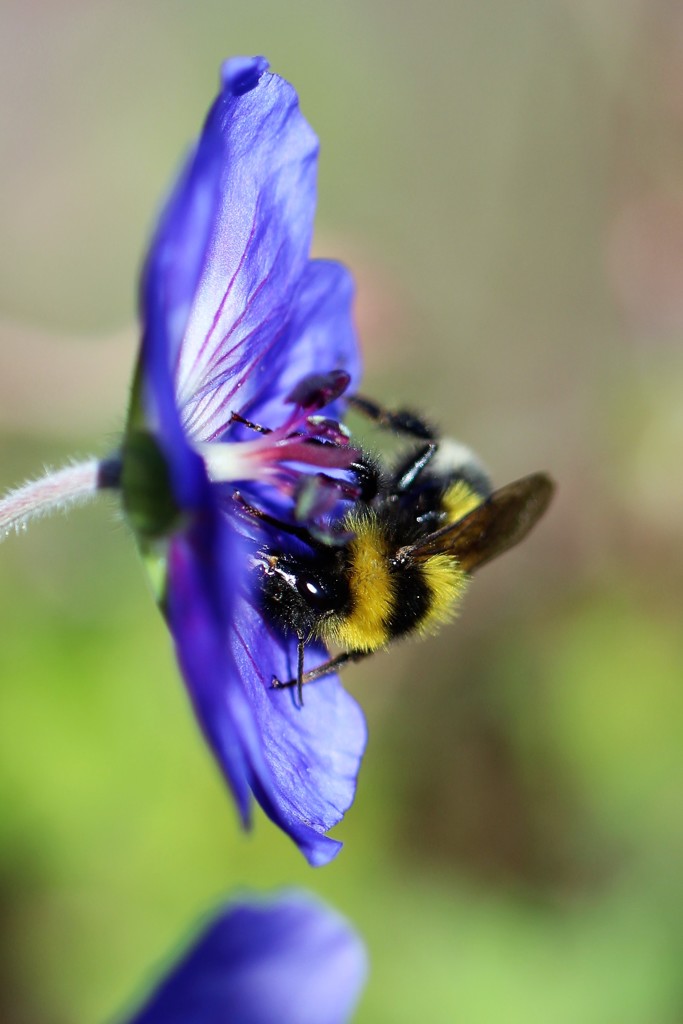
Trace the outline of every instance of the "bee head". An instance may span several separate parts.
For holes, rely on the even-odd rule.
[[[323,553],[319,551],[313,559],[289,553],[260,553],[257,559],[257,568],[261,576],[261,591],[263,603],[270,617],[286,632],[292,632],[304,636],[316,635],[320,622],[343,609],[349,598],[348,584],[342,569],[342,553],[336,549],[331,549]]]

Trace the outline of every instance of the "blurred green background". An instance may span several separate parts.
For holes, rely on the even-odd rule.
[[[369,942],[372,970],[357,1020],[366,1024],[674,1024],[683,1020],[683,473],[683,4],[666,0],[442,0],[252,1],[2,0],[0,18],[0,483],[5,488],[72,454],[106,453],[122,425],[135,342],[136,275],[158,204],[215,91],[218,64],[229,53],[262,53],[293,83],[322,142],[317,253],[345,259],[356,272],[368,391],[389,403],[412,403],[479,451],[499,483],[538,468],[551,470],[561,484],[557,502],[532,539],[478,577],[458,622],[427,643],[403,646],[345,673],[367,713],[371,736],[355,806],[337,832],[347,846],[333,865],[317,872],[258,814],[254,834],[242,836],[218,774],[198,734],[129,533],[113,503],[40,524],[0,547],[0,1020],[5,1024],[77,1024],[114,1019],[203,912],[234,888],[305,884],[346,912]]]

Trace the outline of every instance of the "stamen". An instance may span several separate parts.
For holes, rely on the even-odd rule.
[[[309,431],[317,437],[327,440],[339,445],[344,445],[348,444],[351,436],[349,429],[342,423],[327,417],[319,416],[308,416],[306,422]]]
[[[294,515],[296,520],[304,523],[313,522],[332,512],[342,496],[340,482],[323,474],[318,473],[302,476],[297,492]]]
[[[351,378],[347,372],[340,369],[336,369],[324,374],[309,374],[298,382],[287,397],[286,401],[310,412],[322,409],[341,395],[348,387]]]
[[[244,441],[204,441],[195,446],[204,461],[210,480],[215,483],[262,481],[276,487],[283,493],[298,500],[308,513],[302,518],[309,519],[309,506],[319,511],[343,498],[355,499],[359,494],[353,485],[318,474],[320,481],[314,485],[307,484],[308,473],[302,467],[317,469],[348,469],[362,456],[360,451],[350,447],[350,431],[336,419],[316,414],[341,395],[348,387],[351,377],[344,371],[339,369],[323,374],[309,374],[296,384],[285,401],[295,407],[280,426],[273,428],[253,422],[236,412],[232,412],[230,422],[245,425],[260,435],[257,439]]]
[[[342,529],[339,522],[335,522],[331,517],[341,500],[357,500],[360,494],[360,489],[347,481],[333,478],[319,472],[318,474],[302,474],[298,480],[294,495],[295,499],[294,517],[296,521],[304,524],[308,532],[319,541],[329,546],[340,545],[351,539],[352,534]]]
[[[240,442],[206,442],[198,445],[197,449],[204,461],[210,479],[216,483],[252,480],[272,481],[279,473],[283,462],[327,469],[347,469],[359,456],[359,450],[346,446],[341,446],[329,441],[298,434],[282,437],[280,431],[274,431],[254,441]]]

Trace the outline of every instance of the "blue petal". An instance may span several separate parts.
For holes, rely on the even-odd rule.
[[[244,823],[249,824],[250,788],[267,814],[294,840],[312,865],[326,864],[337,854],[342,844],[324,834],[341,820],[354,798],[358,771],[367,739],[362,712],[334,675],[306,687],[304,708],[296,707],[293,690],[275,690],[271,688],[272,675],[289,679],[296,664],[295,644],[273,633],[256,607],[240,593],[239,572],[246,557],[226,519],[208,531],[206,523],[173,539],[170,546],[166,614],[176,645],[178,657],[199,723],[234,794]],[[307,668],[318,663],[326,657],[324,650],[308,647]]]
[[[272,904],[244,903],[223,910],[200,935],[196,943],[129,1024],[276,1024],[346,1024],[355,1006],[366,977],[366,955],[360,939],[340,916],[303,894],[285,894]]]
[[[140,298],[143,335],[139,369],[146,426],[156,432],[165,452],[178,504],[185,509],[200,507],[206,498],[208,484],[203,464],[188,444],[178,411],[172,369],[174,358],[184,334],[210,237],[219,188],[222,160],[220,138],[215,134],[207,137],[204,144],[187,161],[174,191],[161,215],[142,276]]]
[[[241,403],[242,412],[256,422],[272,427],[282,422],[288,410],[284,400],[302,378],[312,373],[323,373],[336,369],[344,369],[351,377],[348,393],[353,394],[359,386],[362,371],[360,353],[352,312],[355,289],[352,274],[342,265],[334,261],[317,260],[309,262],[304,273],[287,329],[286,344],[269,364],[268,375],[257,381],[257,390],[248,409]],[[343,398],[325,408],[325,415],[340,419],[345,405]]]
[[[325,863],[341,845],[323,834],[340,820],[353,799],[356,777],[365,742],[365,726],[358,707],[333,678],[314,684],[302,710],[293,706],[291,694],[271,691],[271,676],[291,674],[291,644],[271,635],[258,612],[239,596],[248,560],[229,522],[217,508],[219,497],[190,441],[222,435],[232,410],[259,403],[264,415],[279,410],[292,384],[308,373],[343,367],[357,380],[361,369],[351,315],[352,284],[349,274],[337,264],[307,260],[314,209],[317,140],[299,112],[295,91],[283,80],[267,73],[264,58],[240,58],[223,66],[223,89],[210,111],[201,137],[166,205],[148,257],[142,284],[143,343],[139,371],[147,427],[155,432],[167,457],[176,500],[189,514],[181,531],[169,540],[165,610],[198,719],[234,793],[243,821],[248,821],[251,789],[270,816],[296,840],[312,863]],[[306,652],[320,661],[323,652]]]
[[[255,377],[285,342],[283,329],[308,259],[316,198],[315,183],[318,145],[316,137],[301,114],[294,89],[280,77],[263,72],[250,90],[235,96],[230,87],[240,75],[226,76],[227,83],[210,113],[199,146],[197,159],[203,162],[203,151],[213,153],[219,138],[223,163],[213,214],[211,233],[197,278],[193,307],[174,362],[176,392],[184,425],[191,436],[205,441],[219,435],[237,401],[248,402],[255,386]],[[189,254],[190,262],[196,258],[196,246]]]
[[[250,768],[243,755],[239,725],[243,713],[234,705],[240,696],[231,683],[236,675],[227,640],[227,626],[234,613],[233,607],[245,561],[241,540],[221,514],[209,509],[184,531],[175,535],[169,543],[167,574],[167,591],[164,610],[176,647],[178,658],[198,720],[208,742],[216,754],[235,798],[243,823],[249,824],[251,796],[249,782]],[[216,563],[223,570],[216,573]]]
[[[339,851],[342,844],[323,834],[340,821],[354,799],[358,774],[367,739],[365,722],[358,704],[342,687],[336,674],[305,686],[303,707],[296,706],[295,689],[275,690],[271,686],[273,675],[284,681],[296,673],[296,641],[284,639],[273,630],[249,601],[241,598],[235,613],[234,657],[252,717],[253,728],[242,732],[246,755],[252,767],[254,792],[266,813],[297,843],[311,864],[318,866],[329,862]],[[324,648],[309,644],[306,649],[306,668],[314,667],[329,657]]]
[[[269,63],[265,57],[258,56],[254,57],[234,57],[225,61],[221,70],[221,77],[223,84],[227,90],[236,96],[242,95],[256,87],[263,72],[268,69]]]
[[[160,216],[143,271],[141,291],[141,313],[144,325],[151,324],[155,329],[155,336],[161,339],[153,352],[157,358],[163,357],[168,373],[176,361],[187,327],[214,226],[216,211],[220,201],[220,188],[224,157],[223,141],[219,133],[206,129],[200,143],[187,159],[174,188]],[[207,126],[216,121],[210,113]],[[157,370],[159,365],[152,365],[149,370]]]

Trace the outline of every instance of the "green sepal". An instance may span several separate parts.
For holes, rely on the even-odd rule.
[[[167,591],[167,571],[168,567],[167,556],[167,543],[165,539],[149,542],[140,541],[140,552],[144,563],[154,596],[164,615]]]
[[[142,380],[141,363],[138,361],[133,379],[127,416],[126,437],[123,445],[121,486],[123,506],[134,532],[155,599],[164,613],[167,590],[167,536],[180,525],[181,513],[173,498],[170,476],[166,460],[157,442],[148,429],[142,398]]]
[[[180,524],[181,512],[174,498],[167,462],[155,438],[146,430],[134,429],[129,432],[124,441],[122,455],[121,485],[123,506],[127,517],[141,544],[164,537],[173,532]]]

